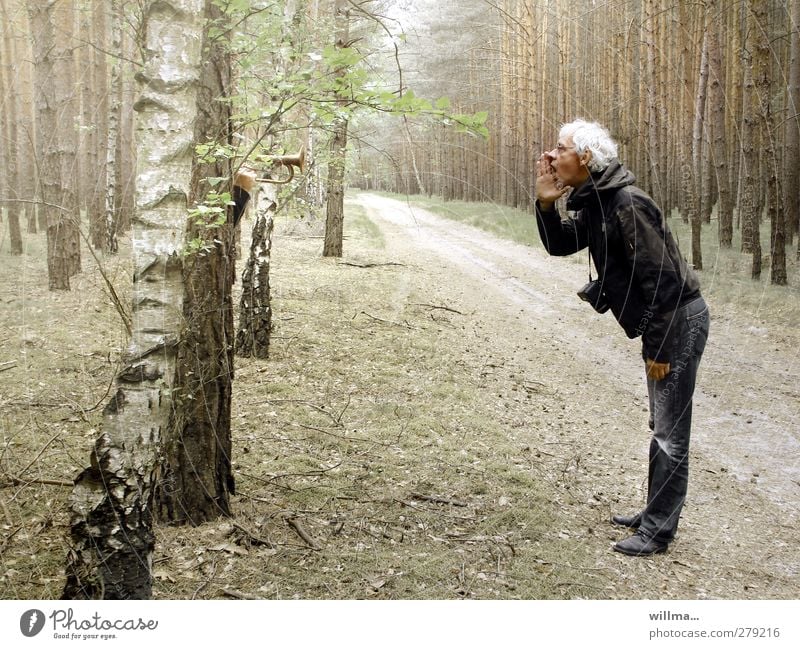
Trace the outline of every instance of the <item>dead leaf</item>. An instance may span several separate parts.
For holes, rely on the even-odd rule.
[[[167,571],[162,569],[163,570],[158,570],[154,571],[153,576],[156,579],[163,581],[167,581],[170,583],[176,583],[176,581]]]
[[[226,552],[243,556],[247,556],[248,552],[244,549],[234,544],[228,543],[224,543],[226,544],[221,544],[208,548],[209,551],[218,551]]]

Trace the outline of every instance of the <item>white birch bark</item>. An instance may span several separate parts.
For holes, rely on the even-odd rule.
[[[204,0],[149,0],[144,9],[144,66],[139,76],[141,93],[134,109],[138,112],[137,137],[139,150],[137,176],[137,205],[133,228],[134,283],[133,296],[133,333],[123,368],[116,378],[116,392],[105,410],[103,431],[95,444],[90,467],[78,476],[71,500],[73,546],[68,554],[65,598],[139,599],[151,596],[151,569],[154,544],[152,502],[159,444],[170,413],[178,337],[181,326],[183,289],[181,252],[183,244],[192,167],[196,96],[200,68]]]
[[[105,202],[106,248],[109,252],[116,253],[118,249],[116,230],[115,208],[116,200],[116,161],[117,143],[121,109],[120,92],[122,63],[121,30],[121,18],[119,0],[110,0],[110,16],[111,32],[110,49],[114,54],[112,59],[108,92],[109,109],[107,115],[108,122],[106,148]]]

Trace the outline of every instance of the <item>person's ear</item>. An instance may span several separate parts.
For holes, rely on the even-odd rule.
[[[592,158],[592,152],[588,149],[583,152],[579,158],[582,166],[588,166],[588,165]]]

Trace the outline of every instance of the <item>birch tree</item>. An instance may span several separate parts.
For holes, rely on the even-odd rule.
[[[219,191],[212,183],[222,178],[231,183],[231,160],[224,156],[196,156],[193,166],[190,199],[193,215],[187,224],[187,240],[201,248],[187,257],[184,267],[183,326],[176,370],[176,398],[168,431],[164,439],[161,481],[157,493],[159,517],[170,522],[197,524],[230,514],[229,498],[235,491],[231,462],[231,409],[234,341],[232,288],[235,271],[235,252],[232,223],[225,218],[224,206],[213,204]],[[197,113],[193,140],[197,143],[213,143],[215,147],[230,147],[232,141],[230,96],[232,83],[231,54],[226,38],[220,34],[226,18],[216,1],[206,0],[204,9],[203,56],[197,96]],[[208,212],[196,208],[201,205],[221,210]]]
[[[118,251],[116,206],[119,199],[117,195],[118,181],[117,159],[119,132],[121,116],[122,24],[122,18],[120,0],[110,0],[109,6],[110,12],[110,47],[112,52],[119,55],[112,58],[108,90],[107,135],[105,154],[104,194],[105,198],[105,249],[114,254]]]
[[[123,367],[115,379],[114,395],[104,410],[102,431],[91,455],[91,465],[78,476],[71,497],[71,523],[72,545],[67,558],[65,598],[134,599],[149,597],[152,589],[153,499],[158,450],[172,406],[172,391],[178,340],[182,318],[183,280],[181,255],[192,169],[194,129],[203,22],[203,0],[150,0],[143,8],[143,66],[138,76],[142,89],[135,107],[138,113],[137,207],[133,227],[134,284],[133,289],[133,335],[125,355]]]
[[[271,185],[260,188],[255,198],[255,220],[252,230],[250,253],[242,275],[242,292],[240,300],[239,323],[236,340],[236,354],[245,357],[268,358],[272,323],[272,312],[269,274],[274,220],[272,214],[276,206],[274,200],[275,190]]]

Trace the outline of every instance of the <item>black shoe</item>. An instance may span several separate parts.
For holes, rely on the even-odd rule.
[[[631,556],[646,556],[666,552],[668,544],[647,537],[639,531],[637,533],[617,543],[613,546],[613,550]]]
[[[612,516],[611,520],[612,524],[616,525],[635,529],[639,527],[641,523],[641,514],[634,514],[636,515],[626,516],[616,515]]]

